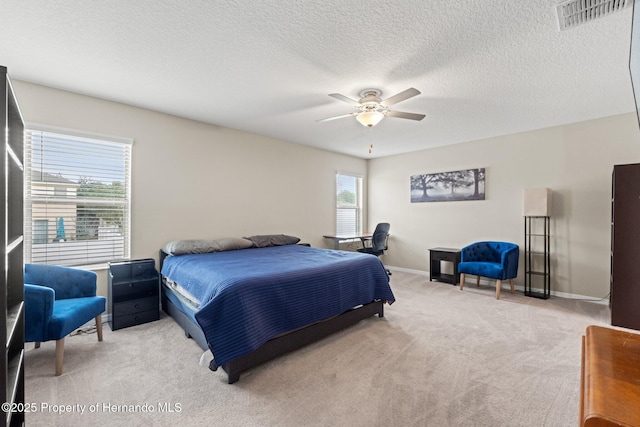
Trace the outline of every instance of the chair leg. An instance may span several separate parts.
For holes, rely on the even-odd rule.
[[[38,349],[39,347],[40,349],[40,344],[42,343],[38,342],[35,342],[34,348]]]
[[[480,276],[477,276],[476,285],[478,287],[479,287],[480,281]]]
[[[56,354],[55,375],[59,377],[62,373],[63,364],[64,348],[64,337],[56,341]]]
[[[463,273],[461,273],[460,276],[460,290],[463,290],[465,278],[465,274]]]
[[[498,279],[496,283],[496,299],[500,300],[501,284],[501,280]]]
[[[97,315],[95,319],[96,323],[96,328],[98,339],[98,341],[103,341],[102,326],[101,315]]]
[[[510,279],[510,283],[511,291],[512,294],[515,294],[515,290],[514,283],[513,279]]]

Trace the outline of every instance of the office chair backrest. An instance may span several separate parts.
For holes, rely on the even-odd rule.
[[[372,237],[372,248],[375,250],[381,250],[379,251],[387,250],[387,238],[389,233],[390,227],[390,223],[378,223]]]

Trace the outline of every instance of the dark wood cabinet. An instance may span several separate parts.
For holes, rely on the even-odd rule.
[[[610,291],[611,317],[612,325],[640,330],[640,164],[614,165],[612,180],[611,226]]]
[[[109,298],[111,310],[111,329],[115,330],[148,322],[159,319],[159,308],[160,304],[159,295],[159,275],[155,267],[155,261],[151,259],[143,259],[109,263]]]
[[[0,335],[5,345],[5,351],[0,364],[0,375],[3,383],[0,392],[0,401],[9,405],[8,412],[3,406],[1,426],[23,425],[25,420],[24,415],[24,333],[23,232],[24,124],[5,67],[0,67],[0,98],[2,102],[0,109],[0,127],[3,131],[4,143],[0,191],[2,195],[3,207],[0,211],[3,255],[0,259],[0,271],[2,271],[0,282],[0,320],[2,324]]]

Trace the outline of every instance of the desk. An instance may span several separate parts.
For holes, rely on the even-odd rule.
[[[359,239],[361,240],[364,248],[365,240],[372,240],[372,233],[368,232],[366,233],[357,234],[351,235],[323,235],[323,238],[333,240],[334,244],[334,249],[339,250],[339,243],[343,241],[349,241]]]
[[[460,261],[461,253],[460,249],[438,247],[429,249],[430,255],[430,281],[435,280],[455,285],[459,283],[460,276],[458,272],[458,265]],[[448,261],[453,263],[453,274],[445,274],[441,273],[441,261]]]
[[[597,326],[588,326],[583,340],[580,398],[580,426],[640,426],[640,334],[632,332]]]

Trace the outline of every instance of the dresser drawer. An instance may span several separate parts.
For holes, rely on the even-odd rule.
[[[158,309],[159,301],[157,297],[153,296],[151,297],[145,298],[116,303],[113,304],[113,315],[115,316],[133,314],[149,310]]]

